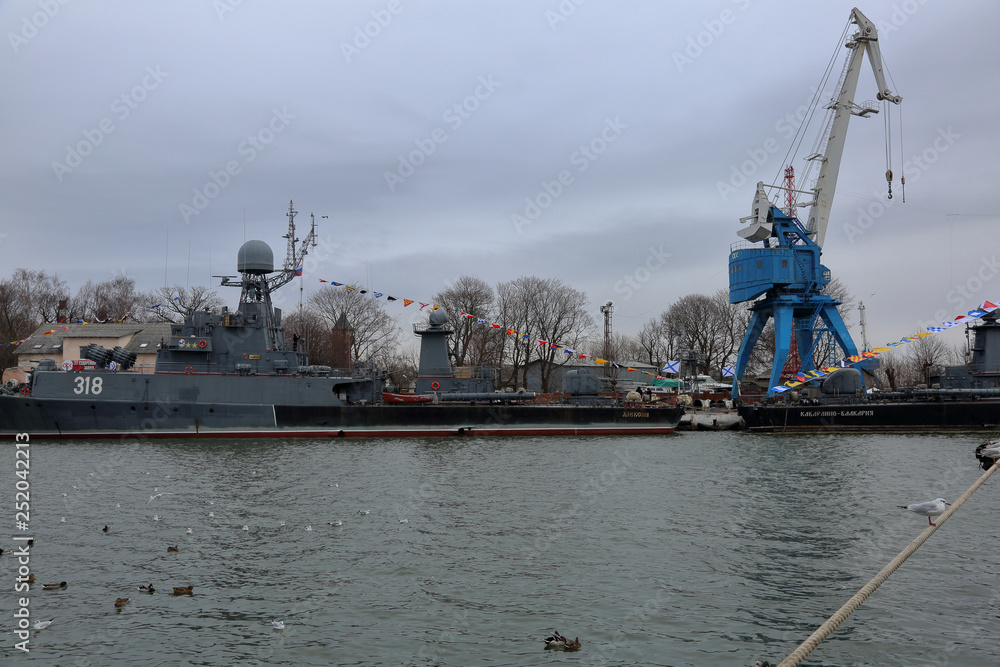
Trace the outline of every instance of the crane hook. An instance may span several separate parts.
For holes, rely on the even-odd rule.
[[[886,170],[886,177],[888,185],[888,199],[893,199],[892,190],[892,177],[893,175],[891,170]]]

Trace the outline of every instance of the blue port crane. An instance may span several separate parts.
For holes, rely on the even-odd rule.
[[[845,142],[848,121],[852,115],[866,117],[880,110],[873,101],[859,105],[854,102],[863,56],[867,52],[878,88],[877,99],[899,105],[902,98],[891,91],[885,82],[876,26],[854,7],[849,21],[858,28],[845,42],[849,51],[835,97],[827,107],[832,113],[818,145],[818,151],[805,159],[820,162],[820,172],[813,188],[805,192],[813,196],[813,200],[797,206],[810,209],[805,225],[796,216],[793,206],[784,211],[769,200],[766,190],[763,181],[757,184],[752,215],[740,219],[746,226],[737,232],[745,241],[733,245],[729,258],[730,303],[753,302],[749,324],[738,354],[732,393],[733,399],[740,396],[740,385],[752,352],[768,321],[774,319],[775,349],[767,394],[773,395],[791,348],[793,327],[802,374],[814,370],[813,350],[823,337],[832,336],[847,357],[857,355],[857,349],[837,309],[839,302],[821,291],[831,281],[831,272],[820,260]],[[891,169],[886,172],[891,199]]]

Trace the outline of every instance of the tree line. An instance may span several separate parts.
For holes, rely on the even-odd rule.
[[[500,369],[499,386],[525,387],[530,367],[536,367],[544,391],[559,391],[554,381],[555,368],[578,359],[578,354],[566,354],[563,348],[620,362],[643,362],[659,369],[691,349],[702,354],[702,371],[720,378],[723,367],[734,364],[750,315],[744,304],[730,304],[726,288],[709,295],[691,294],[680,297],[658,315],[647,320],[636,334],[615,333],[607,343],[585,293],[556,279],[524,276],[492,286],[478,277],[464,275],[433,296],[432,303],[447,309],[454,334],[449,338],[450,354],[456,366],[484,366]],[[44,323],[88,321],[179,322],[196,310],[220,311],[226,303],[215,291],[203,286],[187,287],[176,285],[139,292],[133,278],[121,274],[97,284],[89,280],[72,295],[67,282],[43,271],[16,269],[10,277],[0,282],[0,337],[16,342]],[[337,355],[331,330],[345,319],[350,329],[350,357],[388,369],[395,383],[404,386],[415,377],[418,361],[414,342],[400,324],[401,313],[389,314],[385,302],[356,290],[328,287],[311,294],[303,307],[283,316],[287,336],[306,339],[313,364],[332,365]],[[964,349],[950,350],[933,336],[891,355],[882,355],[877,380],[885,388],[919,384],[934,365],[963,362]],[[774,347],[773,327],[769,324],[752,354],[745,378],[769,373]],[[847,322],[855,300],[837,278],[828,285],[828,292],[843,304],[839,307]],[[0,352],[4,369],[15,365],[15,345],[5,345]],[[824,366],[831,352],[821,345],[815,352],[815,365]],[[558,344],[559,348],[538,344],[538,339]],[[479,322],[500,323],[500,329]],[[531,340],[519,336],[530,332]]]

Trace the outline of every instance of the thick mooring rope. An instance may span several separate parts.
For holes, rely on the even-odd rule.
[[[999,468],[1000,464],[995,464],[987,471],[941,515],[936,520],[934,526],[929,526],[845,604],[794,651],[777,666],[779,667],[796,667],[825,639],[845,620],[940,527],[949,519],[974,492]]]

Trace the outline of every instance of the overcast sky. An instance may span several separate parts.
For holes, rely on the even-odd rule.
[[[4,189],[0,202],[0,253],[6,277],[18,266],[55,272],[73,287],[126,273],[144,290],[166,284],[218,284],[209,275],[235,272],[236,253],[244,239],[264,239],[282,262],[288,202],[294,200],[302,234],[315,212],[321,239],[304,277],[306,293],[323,288],[318,279],[363,283],[388,294],[425,301],[465,273],[494,284],[526,275],[557,278],[588,295],[596,322],[600,305],[613,300],[615,331],[634,332],[680,296],[727,288],[728,252],[752,203],[755,181],[777,182],[796,117],[833,57],[836,80],[847,52],[840,41],[854,2],[657,2],[574,0],[443,2],[376,1],[271,3],[254,0],[107,2],[7,1],[0,5],[4,94],[0,132]],[[859,7],[879,28],[881,50],[902,105],[891,117],[895,198],[886,200],[884,117],[852,119],[822,260],[865,304],[873,346],[1000,297],[1000,169],[996,159],[1000,136],[1000,3],[878,0]],[[856,100],[873,99],[877,88],[866,60]],[[817,118],[794,165],[800,170],[821,124]],[[298,299],[297,283],[280,298],[286,309]],[[859,342],[856,312],[847,318]],[[217,288],[232,304],[239,293]],[[903,204],[899,173],[908,180]]]

